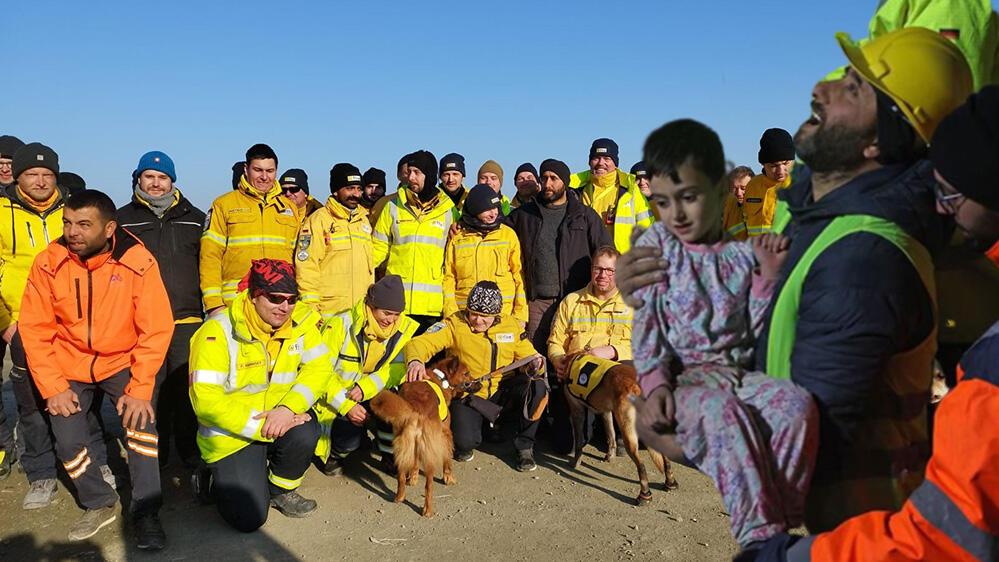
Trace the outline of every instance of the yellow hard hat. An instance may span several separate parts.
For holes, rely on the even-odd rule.
[[[890,97],[897,105],[923,140],[929,142],[938,124],[952,111],[965,101],[973,91],[972,73],[963,54],[955,44],[934,31],[919,27],[910,27],[893,31],[859,45],[843,32],[836,33],[836,38],[853,68],[867,81]]]

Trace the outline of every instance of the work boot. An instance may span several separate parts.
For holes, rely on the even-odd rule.
[[[270,505],[287,517],[296,518],[301,518],[306,516],[317,508],[317,503],[315,500],[307,499],[302,496],[296,491],[291,491],[284,493],[271,496]]]
[[[74,542],[85,540],[97,534],[101,528],[110,524],[116,520],[116,505],[94,509],[87,509],[81,519],[74,524],[69,533],[68,540]]]
[[[468,462],[474,459],[474,451],[472,450],[466,451],[456,450],[454,456],[454,460],[457,462]]]
[[[0,481],[7,479],[11,473],[14,459],[13,458],[13,453],[8,453],[7,449],[0,449]]]
[[[516,466],[516,469],[521,472],[528,472],[536,470],[537,466],[533,457],[533,451],[529,449],[518,451],[518,458]]]
[[[117,484],[115,476],[111,469],[108,465],[104,464],[99,467],[103,480],[113,489],[117,490]]]
[[[211,471],[205,466],[201,466],[192,472],[191,483],[192,493],[200,503],[206,505],[214,503],[213,490],[212,491],[213,479]]]
[[[324,475],[332,477],[341,476],[344,470],[343,463],[343,459],[339,457],[335,454],[331,454],[328,459],[320,469],[320,470]]]
[[[30,488],[24,498],[22,506],[24,510],[40,509],[49,506],[56,497],[58,489],[57,480],[52,478],[34,481],[30,483]]]
[[[143,550],[162,550],[165,546],[166,536],[157,513],[148,513],[141,515],[136,515],[134,523],[134,533],[136,548]]]

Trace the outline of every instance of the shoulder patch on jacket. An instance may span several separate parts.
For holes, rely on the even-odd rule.
[[[429,334],[435,333],[441,331],[445,326],[445,322],[441,321],[434,324],[428,328],[425,332]]]
[[[496,333],[496,343],[514,343],[515,339],[513,333]]]
[[[206,215],[204,222],[203,228],[203,232],[207,232],[208,231],[210,226],[212,213],[212,209],[209,209]]]

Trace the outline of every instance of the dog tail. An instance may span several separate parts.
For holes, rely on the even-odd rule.
[[[425,474],[441,474],[444,462],[453,456],[453,441],[445,431],[443,424],[449,423],[450,419],[443,422],[433,419],[424,417],[419,421],[422,426],[417,442],[418,454]]]
[[[398,467],[409,467],[418,466],[416,444],[422,433],[422,416],[412,408],[407,401],[394,392],[384,391],[377,394],[370,402],[371,408],[377,416],[391,425],[394,434],[393,443],[393,453]]]

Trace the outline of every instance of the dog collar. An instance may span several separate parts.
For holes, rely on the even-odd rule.
[[[444,373],[440,370],[435,368],[433,372],[437,377],[440,381],[442,389],[449,389],[450,385]]]

